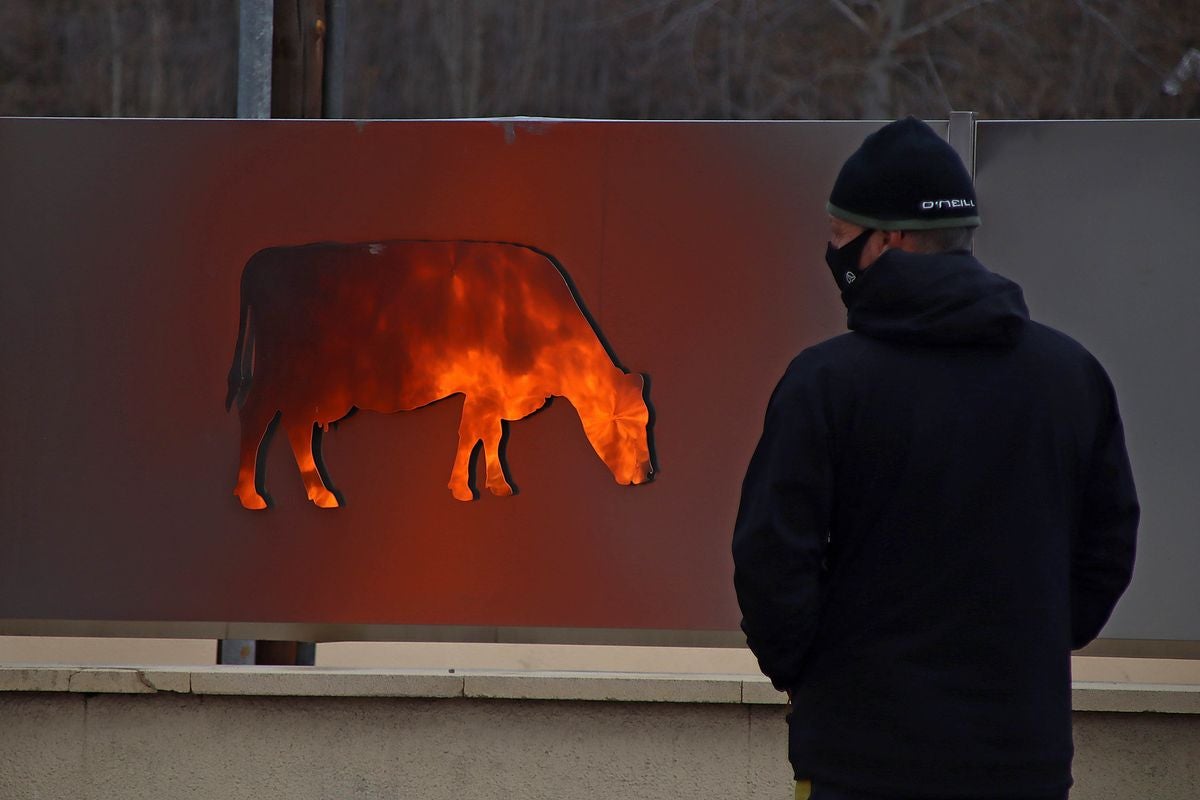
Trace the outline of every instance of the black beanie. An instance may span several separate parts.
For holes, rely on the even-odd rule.
[[[974,227],[980,225],[974,188],[969,174],[954,149],[925,123],[911,116],[889,124],[867,137],[841,168],[826,208],[833,216],[866,228],[882,230],[920,230],[957,227]]]

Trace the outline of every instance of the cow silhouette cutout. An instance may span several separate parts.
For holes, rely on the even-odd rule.
[[[339,501],[323,475],[317,433],[357,409],[387,413],[415,409],[455,394],[465,395],[449,489],[457,500],[472,500],[472,454],[482,441],[487,488],[496,496],[513,494],[501,453],[504,422],[518,420],[539,410],[554,395],[566,397],[577,412],[589,442],[620,484],[641,484],[653,478],[649,442],[649,413],[642,374],[625,372],[613,360],[555,260],[529,246],[497,242],[400,240],[355,244],[325,243],[263,249],[250,258],[242,274],[240,320],[225,409],[238,403],[241,427],[240,460],[235,494],[246,509],[266,509],[260,464],[275,421],[286,433],[309,499],[322,508],[338,507]]]

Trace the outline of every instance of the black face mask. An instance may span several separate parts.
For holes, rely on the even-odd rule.
[[[839,248],[835,248],[832,244],[828,244],[825,259],[840,290],[844,293],[849,292],[861,275],[859,264],[861,255],[870,236],[874,231],[868,228],[859,235]]]

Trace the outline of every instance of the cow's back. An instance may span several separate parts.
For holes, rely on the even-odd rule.
[[[248,262],[242,283],[255,329],[255,385],[274,394],[280,406],[322,409],[317,421],[330,421],[354,406],[386,412],[414,408],[458,392],[503,400],[556,393],[561,371],[553,365],[566,360],[580,366],[607,357],[560,271],[548,258],[524,246],[484,242],[398,240],[356,244],[327,243],[262,250]]]

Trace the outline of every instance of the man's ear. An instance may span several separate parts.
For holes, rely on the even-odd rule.
[[[902,230],[892,230],[890,231],[884,231],[884,244],[887,249],[896,249],[909,252],[917,252],[916,241],[912,236],[911,232]]]

